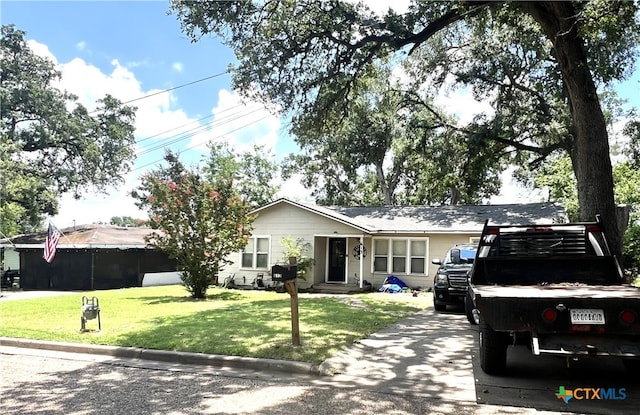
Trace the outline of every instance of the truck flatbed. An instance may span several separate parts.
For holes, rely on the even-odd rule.
[[[622,298],[637,299],[640,303],[640,288],[628,285],[597,285],[575,284],[550,284],[546,285],[517,285],[503,286],[499,285],[489,286],[476,286],[473,293],[484,298],[543,298],[547,299],[570,298],[590,298],[594,299],[615,298]]]

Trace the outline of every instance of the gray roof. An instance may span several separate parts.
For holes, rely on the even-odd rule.
[[[321,215],[358,228],[367,233],[459,233],[480,232],[487,219],[491,224],[500,225],[538,223],[550,223],[567,222],[566,210],[558,203],[543,203],[484,205],[430,206],[320,206],[295,202],[285,199],[280,199],[271,204],[257,210],[256,212],[283,202],[292,204]]]

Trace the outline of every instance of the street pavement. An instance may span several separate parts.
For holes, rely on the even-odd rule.
[[[554,374],[553,362],[543,362],[553,368],[536,375],[536,363],[520,363],[531,361],[530,354],[513,352],[515,369],[512,375],[502,378],[486,376],[477,366],[477,332],[460,312],[436,313],[429,307],[353,345],[317,366],[302,363],[113,347],[24,341],[17,339],[0,339],[1,374],[0,407],[1,413],[146,414],[235,413],[268,414],[532,414],[573,413],[578,407],[581,413],[637,413],[638,404],[636,391],[630,383],[627,387],[635,394],[629,401],[597,405],[565,403],[554,396],[561,382],[571,385],[570,380]]]

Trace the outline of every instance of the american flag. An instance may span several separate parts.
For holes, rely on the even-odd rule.
[[[49,263],[51,263],[55,257],[57,245],[61,236],[61,234],[55,226],[49,223],[47,236],[45,242],[44,253],[43,258]]]

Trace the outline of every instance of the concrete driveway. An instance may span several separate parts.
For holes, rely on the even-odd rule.
[[[503,376],[489,376],[481,370],[478,359],[477,328],[470,326],[462,312],[438,313],[429,308],[375,334],[323,363],[323,369],[336,372],[331,382],[364,387],[395,394],[406,394],[434,399],[453,400],[474,407],[477,403],[491,413],[501,406],[507,411],[519,406],[518,413],[564,413],[609,414],[637,414],[640,406],[640,373],[632,377],[618,360],[589,360],[574,362],[568,369],[563,358],[533,356],[525,346],[511,346],[508,353],[508,372]],[[625,389],[626,399],[574,399],[566,403],[555,396],[561,386],[574,391],[578,388]]]

